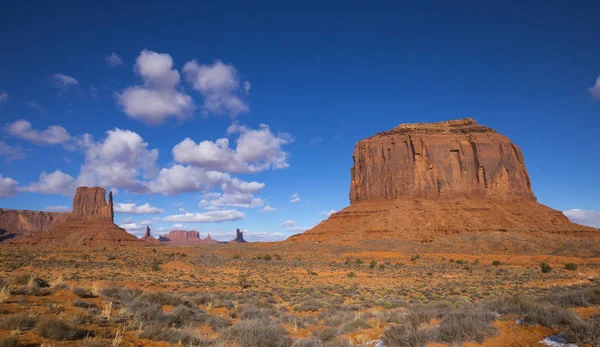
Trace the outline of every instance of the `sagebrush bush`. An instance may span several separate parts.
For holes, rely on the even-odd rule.
[[[4,330],[24,330],[27,328],[31,328],[35,326],[38,320],[36,317],[33,317],[21,315],[12,315],[4,318],[0,320],[0,328]]]
[[[60,320],[52,319],[49,319],[42,321],[37,324],[37,332],[40,336],[51,339],[57,341],[82,339],[86,335],[86,331],[78,328],[69,323]]]
[[[7,337],[0,339],[0,347],[17,347],[18,345],[18,341],[16,337],[14,336],[7,336]]]
[[[290,346],[292,342],[284,328],[279,325],[269,321],[257,319],[255,320],[247,320],[238,322],[223,332],[222,338],[227,341],[236,342],[242,347],[253,347],[257,346],[266,347],[285,347]]]

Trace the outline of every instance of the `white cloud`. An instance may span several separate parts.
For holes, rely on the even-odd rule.
[[[232,125],[227,130],[227,134],[240,133],[235,150],[229,147],[229,141],[226,137],[214,141],[203,141],[197,144],[192,139],[188,138],[176,145],[172,151],[174,157],[177,162],[187,164],[206,169],[222,171],[234,173],[245,172],[255,173],[269,169],[280,169],[288,167],[289,153],[284,151],[282,147],[292,142],[293,138],[287,133],[273,134],[267,125],[261,124],[260,129],[250,129],[244,126]]]
[[[56,74],[51,75],[51,78],[57,87],[61,89],[65,89],[71,86],[78,85],[79,83],[75,78],[70,76],[58,73],[54,73]]]
[[[149,193],[168,195],[175,195],[186,192],[208,191],[230,180],[229,174],[213,171],[205,171],[201,169],[188,166],[176,165],[171,166],[173,167],[161,169],[157,178],[145,184],[145,191]]]
[[[600,76],[598,76],[596,80],[595,84],[593,87],[589,88],[589,92],[591,93],[592,97],[598,100],[600,100]]]
[[[234,177],[231,181],[223,183],[221,187],[225,193],[240,193],[253,194],[258,192],[265,187],[265,183],[254,182],[256,181],[250,182],[242,181]]]
[[[212,210],[219,209],[223,207],[253,208],[265,205],[264,201],[248,193],[238,193],[206,193],[198,206],[202,208]]]
[[[562,212],[573,222],[580,224],[597,228],[600,228],[600,211],[588,210],[574,209],[570,209]]]
[[[105,57],[105,60],[110,67],[115,67],[123,64],[121,57],[117,54],[118,53],[113,52],[111,54]]]
[[[261,208],[261,212],[266,212],[264,213],[272,212],[278,209],[272,207],[269,205],[268,205],[266,206],[262,209]]]
[[[287,237],[285,235],[279,232],[254,231],[245,230],[244,233],[244,240],[252,242],[260,242],[279,241],[283,240]]]
[[[288,220],[284,221],[281,225],[281,226],[286,227],[291,227],[295,225],[295,222],[292,220]]]
[[[203,109],[208,113],[235,116],[249,111],[248,105],[241,97],[240,93],[242,89],[237,70],[233,66],[217,60],[211,65],[201,65],[193,59],[182,68],[188,82],[192,84],[193,88],[201,94],[204,100]],[[250,83],[245,81],[243,89],[246,93],[250,91]]]
[[[5,157],[6,162],[9,162],[13,160],[21,160],[25,158],[25,155],[23,149],[19,146],[12,146],[8,145],[2,141],[0,141],[0,156]]]
[[[28,121],[21,119],[11,124],[7,125],[5,129],[9,133],[14,136],[31,142],[38,145],[51,146],[49,145],[65,144],[69,142],[73,137],[68,133],[66,129],[59,125],[53,125],[42,131],[38,130],[32,129],[32,124]]]
[[[2,91],[1,93],[0,91],[0,104],[5,102],[8,98],[8,95],[6,91]]]
[[[2,174],[0,174],[0,197],[10,197],[15,195],[17,189],[18,183],[17,181],[10,178],[9,177],[3,178]]]
[[[98,185],[108,187],[120,188],[141,189],[143,184],[139,181],[139,176],[148,179],[156,175],[157,167],[156,163],[159,153],[157,149],[149,149],[147,144],[138,133],[127,130],[115,129],[107,132],[107,136],[103,141],[96,143],[86,134],[78,140],[79,146],[85,148],[85,161],[81,168],[78,180],[79,184],[89,186]]]
[[[144,220],[144,221],[135,222],[131,221],[126,222],[118,226],[124,229],[129,233],[139,237],[143,236],[145,232],[147,226],[151,225],[152,221],[148,220]]]
[[[69,208],[66,206],[47,206],[42,210],[49,212],[64,212],[69,211]]]
[[[150,206],[148,202],[142,205],[138,205],[135,203],[116,203],[114,206],[114,211],[118,213],[141,214],[159,214],[165,211],[159,208]]]
[[[294,193],[291,197],[290,202],[293,203],[297,203],[301,201],[300,197],[298,193]]]
[[[23,191],[47,194],[58,194],[67,196],[71,196],[74,194],[77,185],[73,177],[58,170],[51,173],[42,172],[38,182],[19,188],[19,190]]]
[[[336,211],[332,209],[333,210],[320,212],[321,215],[324,215],[328,217],[332,215],[331,214],[338,212]]]
[[[295,227],[291,227],[287,229],[288,231],[295,232],[303,232],[312,228],[313,227],[307,227],[297,226]]]
[[[173,67],[173,58],[168,54],[142,50],[136,61],[135,70],[142,77],[143,85],[126,88],[123,92],[117,95],[118,103],[123,107],[123,111],[130,117],[152,125],[162,124],[167,118],[172,117],[179,120],[188,119],[195,108],[193,100],[189,95],[178,91],[177,87],[180,81],[179,73]]]
[[[214,211],[211,211],[199,213],[188,213],[177,215],[173,215],[163,218],[163,221],[169,222],[188,223],[209,223],[216,222],[233,221],[240,220],[244,218],[244,213],[240,212],[236,210],[218,210]]]

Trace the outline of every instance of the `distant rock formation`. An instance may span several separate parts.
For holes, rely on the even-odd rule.
[[[146,229],[144,236],[141,239],[141,240],[154,244],[160,245],[160,241],[152,236],[150,231],[151,231],[149,226],[147,226]]]
[[[209,233],[206,239],[201,239],[200,233],[194,230],[172,230],[167,234],[159,236],[159,242],[170,245],[185,245],[206,244],[217,243],[217,241],[211,239],[210,235]]]
[[[128,233],[123,229],[114,224],[113,220],[114,216],[112,194],[109,194],[109,202],[105,200],[106,192],[104,188],[96,187],[79,187],[73,199],[73,208],[65,222],[57,225],[48,231],[15,241],[20,244],[30,244],[61,247],[104,246],[143,246],[149,244]]]
[[[245,243],[248,242],[244,240],[243,233],[240,229],[236,229],[236,238],[233,240],[229,242],[232,243]]]
[[[572,223],[560,212],[536,202],[521,150],[506,137],[489,128],[479,125],[471,118],[434,123],[403,124],[389,131],[380,133],[358,142],[355,147],[353,157],[354,165],[351,169],[350,206],[334,214],[312,229],[289,238],[290,241],[320,241],[335,242],[344,241],[404,239],[428,242],[437,237],[468,232],[511,232],[545,234],[551,233],[593,238],[600,238],[594,229]]]
[[[65,221],[71,213],[67,212],[50,212],[23,210],[16,210],[0,208],[0,243],[4,240],[12,240],[20,237],[31,236],[49,230],[53,227]]]

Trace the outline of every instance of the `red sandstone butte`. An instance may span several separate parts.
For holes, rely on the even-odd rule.
[[[146,230],[144,236],[140,239],[142,240],[156,245],[160,245],[160,241],[152,236],[151,233],[150,227],[148,226],[147,225]]]
[[[143,246],[149,244],[128,233],[113,223],[113,207],[112,194],[109,194],[108,204],[105,198],[106,192],[104,188],[96,187],[79,187],[73,199],[73,208],[66,221],[57,225],[48,231],[40,233],[34,236],[24,238],[16,241],[17,244],[25,244],[60,247],[103,246]]]
[[[41,232],[50,230],[53,227],[65,221],[71,213],[67,212],[50,212],[23,210],[16,210],[0,208],[0,230],[4,231],[3,235],[0,236],[0,240],[5,239],[7,240],[15,238],[34,235]]]
[[[521,150],[505,136],[490,128],[478,124],[471,118],[434,123],[402,124],[392,130],[380,133],[358,142],[355,147],[353,157],[354,165],[351,169],[350,206],[332,215],[311,230],[289,237],[289,241],[317,241],[336,242],[343,241],[401,239],[428,242],[438,237],[469,232],[513,232],[543,235],[556,234],[596,239],[600,237],[595,229],[572,223],[560,212],[536,202]]]

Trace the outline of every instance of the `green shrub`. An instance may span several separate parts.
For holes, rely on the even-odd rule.
[[[418,254],[414,255],[413,255],[410,260],[414,262],[418,260],[419,258],[420,260],[420,255]]]
[[[540,266],[542,273],[548,273],[552,271],[552,267],[548,264],[544,262],[540,264]]]
[[[16,347],[18,346],[18,342],[16,337],[14,336],[8,336],[0,340],[0,347]]]
[[[269,261],[273,259],[272,258],[270,254],[265,254],[263,258],[265,261]]]
[[[235,342],[242,347],[253,347],[257,346],[266,347],[285,347],[290,346],[292,342],[284,328],[278,324],[264,320],[244,320],[238,322],[223,332],[222,337],[226,342]]]
[[[500,266],[501,264],[501,262],[497,260],[493,260],[495,261],[492,261],[492,265],[495,266]]]
[[[376,267],[376,261],[374,260],[372,260],[369,265],[369,269],[370,268],[372,269]]]
[[[154,271],[160,271],[161,269],[160,267],[161,263],[159,259],[154,259],[151,265],[151,270]]]
[[[578,269],[578,265],[574,263],[569,263],[565,264],[565,270],[576,271]]]
[[[356,274],[353,272],[349,272],[347,273],[347,277],[353,278],[351,277],[356,277]]]
[[[23,315],[12,315],[4,318],[0,321],[0,328],[4,330],[23,330],[27,328],[31,328],[35,326],[37,322],[37,318]]]

